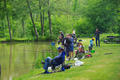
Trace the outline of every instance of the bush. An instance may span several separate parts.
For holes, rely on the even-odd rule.
[[[49,57],[53,58],[58,55],[58,53],[56,47],[57,46],[53,46],[51,45],[48,50],[49,50],[49,51],[45,53],[45,57],[41,56],[39,56],[36,60],[34,64],[34,68],[37,69],[41,68],[42,66],[41,62],[45,60],[45,58]]]
[[[41,61],[43,61],[39,58],[35,61],[34,68],[38,69],[42,67]]]

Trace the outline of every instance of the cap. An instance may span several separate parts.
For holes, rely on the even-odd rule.
[[[58,46],[58,50],[63,50],[63,48],[59,47]]]

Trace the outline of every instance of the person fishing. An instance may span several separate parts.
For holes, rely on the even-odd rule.
[[[70,49],[69,53],[70,55],[71,60],[74,56],[73,52],[74,50],[74,37],[73,39],[72,34],[69,34],[71,42],[70,47],[69,45]]]
[[[66,53],[67,59],[68,60],[69,60],[71,55],[70,54],[70,47],[72,43],[71,39],[69,38],[71,38],[69,34],[67,34],[65,38],[63,40],[64,49]]]
[[[59,31],[60,34],[58,44],[60,44],[60,42],[63,44],[64,35],[62,31]]]
[[[72,34],[73,40],[74,38],[74,43],[78,42],[77,41],[76,34],[75,35],[75,30],[73,30]]]
[[[64,63],[65,59],[65,52],[63,48],[59,47],[58,48],[59,55],[53,58],[53,59],[50,57],[48,57],[44,60],[46,61],[41,63],[44,64],[43,69],[46,71],[43,73],[47,74],[51,73],[48,71],[48,67],[50,67],[51,65],[52,69],[53,70],[54,70],[56,66],[57,66]],[[62,71],[62,68],[61,69]]]

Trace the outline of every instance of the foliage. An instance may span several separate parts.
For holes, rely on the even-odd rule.
[[[49,51],[45,51],[45,53],[42,54],[44,54],[45,54],[44,58],[43,56],[39,56],[34,63],[34,67],[35,69],[39,69],[43,67],[44,66],[40,63],[45,60],[45,58],[49,57],[53,58],[58,55],[58,51],[57,51],[56,47],[51,45],[50,47],[49,45]],[[40,53],[41,55],[42,53]]]
[[[29,1],[33,19],[35,24],[35,27],[37,31],[39,38],[39,40],[56,40],[59,34],[59,31],[63,31],[65,34],[70,33],[72,33],[72,30],[75,29],[77,34],[77,35],[84,36],[90,36],[90,34],[94,34],[96,28],[99,28],[101,32],[110,33],[110,32],[115,33],[120,33],[120,23],[119,25],[120,19],[120,0],[40,0],[40,4],[39,5],[39,0],[27,0]],[[0,3],[0,38],[4,38],[9,39],[10,34],[9,33],[8,22],[6,18],[8,16],[4,13],[8,13],[9,20],[11,29],[12,39],[17,38],[26,38],[34,40],[36,39],[35,35],[36,37],[35,31],[33,27],[33,24],[30,17],[29,8],[28,8],[26,0],[11,0],[13,1],[7,0],[1,0]],[[52,36],[50,33],[50,26],[49,28],[50,23],[49,22],[50,20],[48,16],[48,11],[50,11],[51,19],[51,24]],[[5,1],[8,1],[6,2],[7,8],[5,9],[4,3],[5,5]],[[44,24],[43,29],[41,24],[43,24]],[[44,22],[42,23],[41,23],[41,19]],[[49,5],[48,3],[49,1]],[[44,31],[44,35],[43,33]]]

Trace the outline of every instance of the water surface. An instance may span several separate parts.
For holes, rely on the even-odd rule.
[[[33,65],[34,63],[37,58],[37,57],[41,56],[44,57],[44,51],[48,49],[48,47],[50,44],[50,42],[33,42],[29,43],[1,43],[0,46],[0,56],[1,72],[1,80],[12,80],[13,77],[17,77],[26,73],[30,71],[31,69],[32,71]]]

